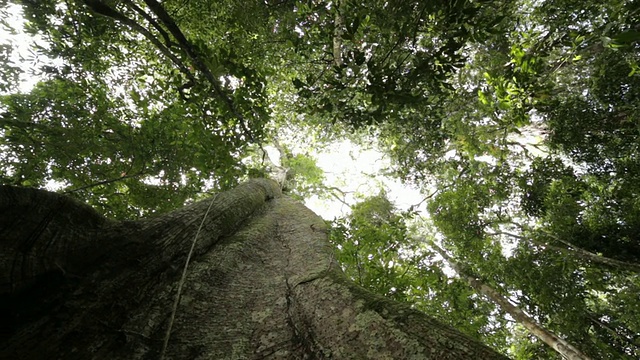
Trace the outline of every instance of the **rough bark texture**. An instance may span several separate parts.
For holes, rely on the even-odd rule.
[[[196,245],[177,311],[166,355],[170,359],[497,359],[504,358],[477,342],[419,312],[367,292],[346,280],[332,257],[324,222],[301,204],[280,195],[276,182],[262,180],[250,182],[216,197],[152,219],[133,222],[115,222],[104,219],[88,207],[58,195],[30,189],[0,188],[0,277],[2,331],[0,342],[0,358],[35,359],[157,359],[164,339],[178,282],[187,254],[207,207],[212,206]]]

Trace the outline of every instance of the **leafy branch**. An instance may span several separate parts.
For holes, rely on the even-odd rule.
[[[189,68],[168,48],[176,45],[184,52],[191,61],[195,69],[199,70],[205,77],[212,87],[217,98],[223,101],[234,116],[239,120],[244,132],[250,140],[255,140],[247,127],[247,121],[233,101],[222,88],[220,82],[206,64],[199,53],[186,37],[172,18],[160,3],[154,0],[144,0],[147,6],[168,31],[168,33],[146,12],[128,0],[125,3],[150,23],[161,35],[167,44],[166,46],[147,29],[114,8],[99,0],[84,0],[85,4],[94,12],[121,22],[141,34],[146,38],[168,58],[172,61],[189,80],[190,85],[181,87],[180,91],[198,82]],[[177,43],[170,40],[169,33],[173,36]]]

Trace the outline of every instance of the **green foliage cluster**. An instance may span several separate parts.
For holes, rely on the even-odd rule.
[[[638,61],[640,46],[637,35],[638,2],[522,1],[517,7],[502,6],[500,19],[482,39],[468,38],[458,54],[466,56],[464,65],[444,79],[446,91],[420,98],[418,120],[399,110],[396,117],[382,116],[376,130],[385,151],[395,160],[395,173],[401,178],[436,194],[428,202],[430,229],[415,229],[422,237],[436,234],[443,246],[484,282],[510,299],[543,326],[594,358],[610,359],[640,357],[639,324],[636,311],[640,298],[629,298],[629,293],[638,293],[640,262],[638,255],[639,192],[637,174],[639,162]],[[512,323],[507,325],[514,332],[501,342],[503,351],[516,358],[559,358],[556,353]],[[397,100],[398,109],[411,109],[415,102]],[[409,271],[415,284],[423,282],[424,275]],[[485,312],[485,320],[496,321],[497,313]],[[359,248],[370,240],[353,237]],[[427,294],[412,300],[418,306]],[[449,301],[442,301],[439,306],[446,307]],[[353,264],[357,259],[343,259]]]
[[[406,224],[415,221],[415,213],[398,211],[388,199],[385,191],[355,204],[350,215],[333,221],[330,239],[336,250],[337,259],[342,265],[346,275],[362,286],[398,301],[411,303],[414,307],[435,317],[497,348],[505,348],[508,331],[504,319],[494,319],[499,310],[494,304],[484,301],[463,281],[448,275],[441,260],[437,260],[424,241],[416,240],[413,227]]]
[[[344,272],[357,283],[393,298],[405,300],[409,287],[415,285],[405,280],[413,278],[406,273],[414,270],[422,259],[418,252],[419,246],[409,238],[404,218],[394,213],[393,205],[389,202],[383,193],[353,206],[351,215],[343,219],[336,220],[332,227],[331,240],[337,248],[337,258],[343,265]]]

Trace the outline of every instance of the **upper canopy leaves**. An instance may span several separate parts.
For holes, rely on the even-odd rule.
[[[27,31],[40,37],[31,59],[39,84],[23,93],[12,83],[20,71],[14,64],[4,63],[0,72],[0,182],[25,186],[44,186],[51,181],[109,214],[126,217],[170,209],[198,196],[204,188],[226,188],[256,169],[241,162],[285,124],[306,125],[324,136],[358,136],[363,132],[376,136],[393,160],[396,175],[436,194],[428,201],[432,219],[449,251],[492,286],[511,298],[541,322],[597,358],[638,357],[640,346],[633,335],[640,332],[637,309],[639,243],[640,212],[639,113],[640,79],[637,1],[405,1],[270,1],[92,0],[76,1],[22,1]],[[410,238],[404,219],[381,196],[358,207],[339,227],[335,240],[342,248],[343,261],[355,261],[356,267],[345,267],[354,278],[391,296],[447,305],[474,319],[468,331],[501,334],[490,324],[496,308],[484,304],[453,280],[434,295],[424,289],[444,279],[442,271],[425,259],[429,252]],[[323,180],[311,157],[288,158],[289,167],[307,171],[302,197]],[[511,352],[524,357],[547,356],[536,344],[510,339]],[[491,341],[506,349],[505,333]],[[7,46],[0,48],[0,58],[10,58]]]

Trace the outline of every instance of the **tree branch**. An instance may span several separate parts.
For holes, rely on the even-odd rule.
[[[139,172],[141,173],[131,175],[127,175],[119,177],[119,178],[110,179],[94,183],[88,184],[88,185],[73,189],[70,189],[62,192],[62,194],[68,194],[79,191],[83,190],[97,186],[103,185],[131,178],[142,176],[145,173]]]
[[[253,141],[253,137],[246,125],[246,120],[236,107],[232,99],[226,95],[221,86],[219,79],[217,79],[202,60],[197,52],[185,36],[172,18],[160,3],[154,0],[143,0],[149,8],[167,28],[177,41],[181,49],[186,52],[187,56],[190,57],[195,67],[204,74],[206,78],[212,86],[217,97],[224,102],[235,117],[237,117],[246,135]]]
[[[564,248],[548,244],[533,238],[529,238],[519,235],[503,231],[491,232],[486,234],[492,236],[504,235],[533,243],[540,246],[558,251],[563,253],[577,256],[585,260],[592,261],[596,263],[625,270],[640,272],[640,265],[610,258],[596,254],[575,246],[568,242],[563,240],[552,234],[545,232],[544,233],[565,245],[568,248]]]
[[[134,3],[130,0],[123,0],[124,4],[139,14],[145,19],[158,31],[165,41],[167,49],[177,45],[170,39],[169,35],[160,25],[160,24],[141,8]]]
[[[123,14],[105,4],[98,0],[84,0],[84,2],[90,9],[96,13],[119,21],[141,34],[151,42],[164,55],[171,60],[188,79],[195,82],[195,77],[184,64],[180,59],[179,59],[150,32],[135,21],[127,17]]]

